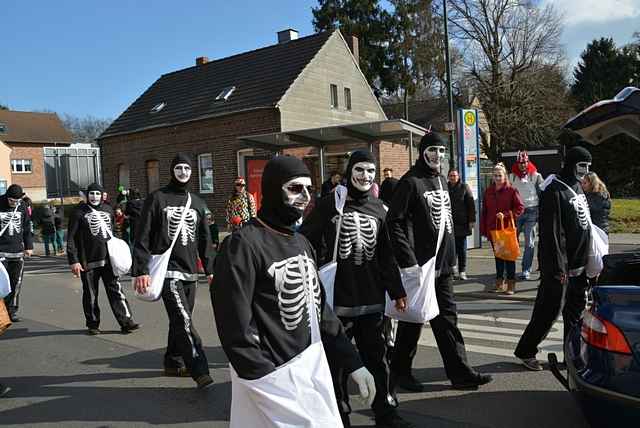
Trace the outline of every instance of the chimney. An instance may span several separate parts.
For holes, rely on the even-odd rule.
[[[355,60],[357,65],[359,66],[359,42],[358,37],[354,36],[347,36],[346,38],[347,43],[352,54]]]
[[[204,56],[200,56],[202,57],[197,57],[195,61],[197,66],[203,65],[209,62],[209,61],[208,57]]]
[[[280,31],[277,33],[278,39],[278,44],[289,42],[289,41],[298,39],[299,34],[297,30],[291,29],[287,29],[285,30]]]

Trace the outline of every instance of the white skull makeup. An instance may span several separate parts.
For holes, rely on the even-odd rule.
[[[91,190],[93,191],[89,191],[87,196],[89,204],[95,206],[99,205],[102,201],[103,193],[100,191]]]
[[[352,167],[351,174],[351,182],[356,189],[362,192],[367,192],[372,186],[375,178],[376,168],[375,164],[370,162],[358,162]]]
[[[282,187],[285,205],[295,208],[302,215],[311,199],[311,189],[312,183],[310,177],[296,177],[284,183]]]
[[[183,184],[187,183],[190,179],[192,171],[191,166],[185,163],[180,163],[175,166],[173,170],[174,175],[177,181]]]
[[[591,162],[588,162],[584,161],[582,162],[578,162],[576,165],[575,170],[575,174],[578,179],[581,180],[589,173]]]
[[[426,163],[431,169],[439,170],[441,165],[442,160],[445,158],[446,148],[442,146],[429,146],[423,151],[423,156]]]

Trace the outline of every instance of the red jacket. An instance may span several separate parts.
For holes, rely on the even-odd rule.
[[[505,226],[507,223],[510,212],[514,215],[514,220],[524,212],[524,204],[517,189],[509,184],[503,186],[500,190],[496,190],[495,184],[491,184],[491,186],[485,191],[480,219],[480,228],[481,234],[491,240],[489,231],[497,229],[496,224],[496,214],[503,213],[505,217]]]

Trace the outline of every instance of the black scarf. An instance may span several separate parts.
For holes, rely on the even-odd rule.
[[[351,181],[352,170],[355,164],[362,162],[369,162],[375,164],[375,159],[372,152],[365,150],[359,150],[353,152],[350,157],[345,174],[344,174],[348,191],[348,195],[354,200],[358,202],[364,202],[370,196],[370,188],[368,191],[364,192],[356,188]]]
[[[296,209],[285,204],[284,197],[284,193],[282,189],[283,184],[296,177],[310,177],[310,173],[307,167],[300,159],[289,156],[276,156],[269,161],[265,166],[263,173],[261,182],[262,192],[262,202],[261,207],[258,213],[258,218],[277,230],[288,233],[293,233],[296,221],[301,217],[301,213]]]

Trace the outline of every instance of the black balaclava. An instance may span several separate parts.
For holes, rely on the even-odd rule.
[[[175,166],[179,164],[188,164],[192,169],[192,175],[193,173],[193,165],[191,159],[187,154],[183,153],[177,153],[173,160],[171,164],[170,171],[171,177],[170,186],[175,189],[182,191],[186,191],[187,188],[191,179],[185,183],[182,183],[176,179],[174,172]]]
[[[374,154],[367,150],[359,150],[353,152],[350,157],[346,169],[344,176],[346,182],[346,186],[348,190],[348,195],[356,201],[365,199],[369,196],[370,190],[364,192],[356,188],[351,182],[351,178],[352,170],[354,165],[360,162],[369,162],[375,164],[375,159],[373,155]]]
[[[92,183],[87,187],[86,192],[87,204],[88,204],[94,207],[99,207],[102,203],[104,199],[104,197],[101,198],[100,203],[93,205],[89,200],[89,192],[94,191],[99,191],[101,194],[105,192],[103,188],[100,184],[96,183]]]
[[[564,178],[574,178],[577,180],[575,169],[576,169],[576,164],[580,162],[592,162],[592,156],[588,150],[580,146],[571,147],[566,153],[565,162],[560,175]]]
[[[441,146],[446,148],[447,144],[445,140],[438,134],[434,132],[429,132],[423,136],[420,142],[418,156],[418,158],[415,165],[421,168],[428,172],[433,173],[439,174],[441,171],[436,171],[429,166],[424,159],[424,152],[428,146]]]
[[[300,212],[294,208],[286,205],[284,199],[284,194],[282,187],[286,182],[296,177],[310,177],[310,173],[307,167],[300,159],[290,156],[276,156],[267,163],[264,168],[261,183],[262,189],[262,202],[261,207],[258,213],[258,217],[273,227],[282,231],[293,232],[295,223],[301,216]]]

